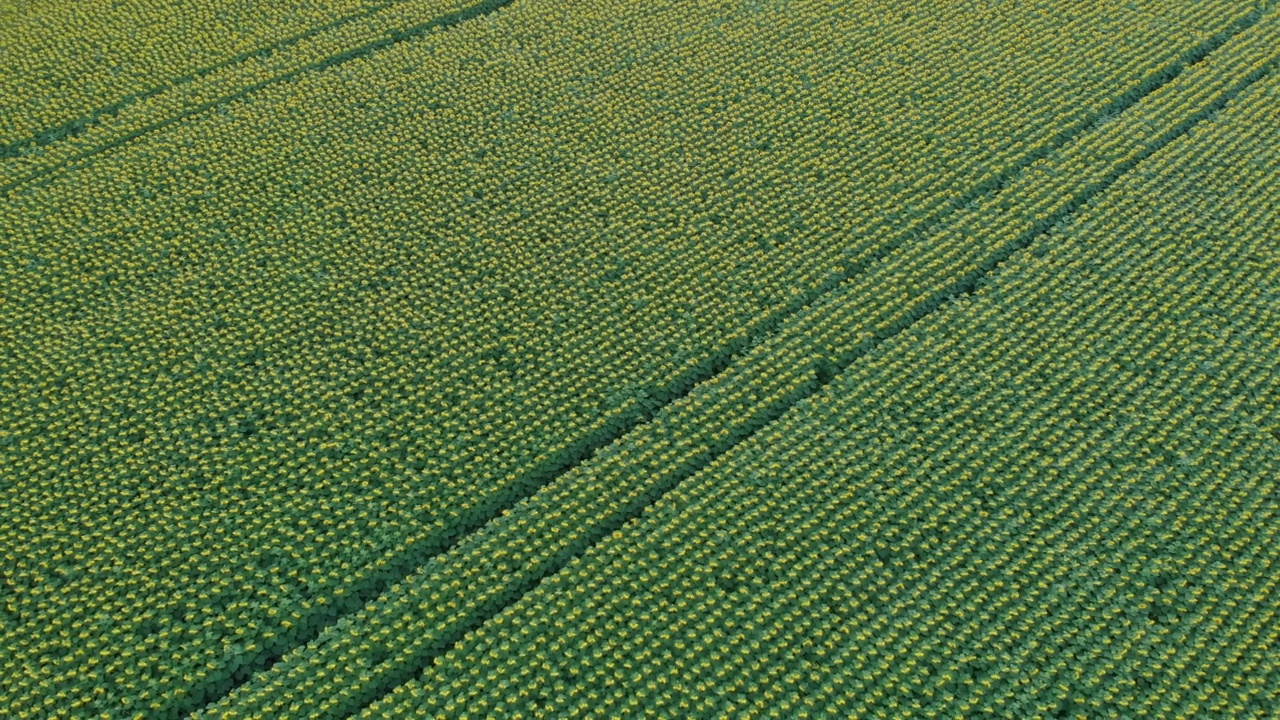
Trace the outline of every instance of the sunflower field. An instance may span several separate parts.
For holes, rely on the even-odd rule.
[[[1280,11],[1269,2],[1193,0],[839,0],[405,0],[268,3],[0,1],[0,718],[1277,717],[1280,712]]]

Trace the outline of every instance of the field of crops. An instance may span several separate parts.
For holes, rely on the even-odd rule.
[[[0,718],[1280,717],[1280,7],[1241,0],[706,0],[338,0],[326,2],[0,2]]]

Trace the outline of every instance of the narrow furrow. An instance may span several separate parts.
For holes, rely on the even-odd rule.
[[[31,147],[45,147],[60,141],[83,134],[100,124],[103,119],[116,116],[130,106],[255,58],[264,58],[324,33],[373,16],[403,0],[392,0],[343,17],[209,65],[204,66],[182,75],[166,79],[160,83],[56,125],[34,132],[30,137],[0,144],[0,160],[15,158]]]
[[[391,31],[378,38],[220,94],[212,98],[184,106],[179,111],[141,125],[49,164],[39,164],[0,185],[0,195],[76,166],[102,153],[182,122],[200,114],[250,96],[270,86],[292,81],[308,73],[319,72],[371,55],[402,43],[420,38],[434,31],[444,30],[497,11],[512,4],[516,0],[480,0],[473,4],[433,17],[426,21]],[[0,148],[0,160],[20,157],[24,148],[31,146],[45,146],[83,134],[106,118],[115,117],[133,105],[190,84],[253,59],[262,59],[324,33],[373,16],[399,3],[383,4],[375,10],[351,16],[331,25],[316,29],[267,48],[240,56],[235,59],[187,76],[94,113],[90,116],[72,121],[60,128],[45,133],[46,139]]]

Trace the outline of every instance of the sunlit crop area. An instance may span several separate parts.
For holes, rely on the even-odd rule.
[[[1279,712],[1280,350],[1280,18],[1270,4],[1207,0],[996,2],[725,0],[318,3],[0,3],[0,717],[1010,717],[1273,717]]]

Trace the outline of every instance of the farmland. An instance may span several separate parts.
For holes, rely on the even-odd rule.
[[[180,5],[0,3],[5,81],[0,92],[0,584],[0,715],[8,717],[1193,717],[1272,717],[1280,706],[1278,341],[1280,321],[1280,17],[1270,4],[1210,1],[957,3],[631,0],[281,4],[239,2],[205,15]],[[108,39],[134,28],[138,47]]]

